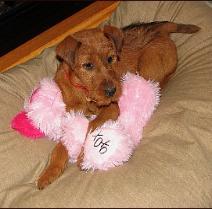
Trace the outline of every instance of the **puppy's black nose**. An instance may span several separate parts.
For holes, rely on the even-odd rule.
[[[105,95],[109,97],[111,97],[115,94],[116,90],[116,88],[112,86],[113,87],[107,87],[105,90]]]

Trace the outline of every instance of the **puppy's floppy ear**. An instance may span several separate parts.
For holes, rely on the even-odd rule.
[[[124,35],[122,31],[116,27],[108,25],[107,25],[105,26],[104,27],[103,31],[105,35],[105,36],[111,40],[114,44],[116,48],[117,54],[118,55],[120,55],[123,43],[123,41]]]
[[[66,62],[68,64],[72,67],[73,67],[75,60],[75,56],[76,52],[79,48],[81,44],[81,43],[72,37],[71,36],[67,36],[62,42],[57,45],[56,50],[56,54],[59,59]]]

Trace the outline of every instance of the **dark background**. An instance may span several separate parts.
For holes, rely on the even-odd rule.
[[[2,1],[0,0],[0,56],[2,56],[11,50],[15,48],[56,24],[92,3],[95,1]]]

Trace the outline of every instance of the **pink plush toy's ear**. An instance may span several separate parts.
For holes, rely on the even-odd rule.
[[[27,116],[26,112],[25,111],[21,111],[12,119],[11,123],[11,127],[17,131],[22,135],[35,140],[36,139],[46,136],[42,132],[33,126],[31,121]]]

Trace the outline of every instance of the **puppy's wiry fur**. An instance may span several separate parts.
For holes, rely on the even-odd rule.
[[[177,52],[175,44],[170,38],[170,33],[196,33],[200,28],[194,25],[190,25],[178,24],[170,22],[154,22],[152,23],[136,23],[121,29],[111,26],[106,26],[102,29],[97,28],[81,31],[69,36],[58,45],[56,49],[57,56],[62,61],[55,76],[55,81],[60,88],[62,93],[64,102],[66,105],[66,110],[82,111],[88,117],[95,114],[96,118],[89,123],[88,132],[96,129],[109,119],[116,120],[119,115],[119,108],[117,103],[121,93],[121,77],[128,71],[134,73],[138,73],[146,79],[158,81],[162,88],[171,74],[175,71],[177,63]],[[66,149],[60,142],[53,150],[50,162],[48,166],[40,176],[37,184],[39,189],[43,189],[61,175],[68,161],[68,154]],[[78,158],[79,167],[83,157],[83,148]]]

